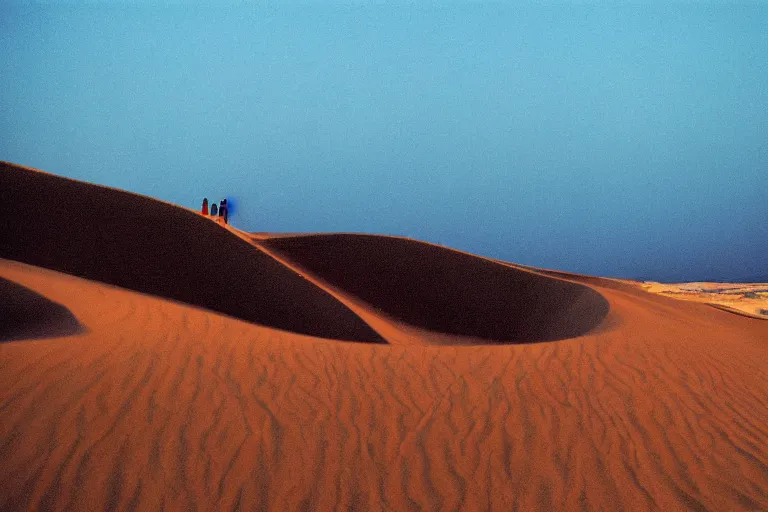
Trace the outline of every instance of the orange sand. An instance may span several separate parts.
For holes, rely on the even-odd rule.
[[[250,238],[232,228],[206,221],[192,211],[134,195],[0,163],[0,210],[17,197],[33,198],[24,223],[3,223],[0,233],[0,313],[15,320],[0,324],[0,509],[176,510],[557,510],[767,510],[768,499],[768,322],[649,293],[628,282],[525,268],[409,240],[387,237],[336,235]],[[216,251],[223,255],[220,264],[208,256]]]

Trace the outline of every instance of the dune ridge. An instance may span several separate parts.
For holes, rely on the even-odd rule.
[[[0,510],[333,510],[767,510],[768,501],[768,323],[698,304],[647,293],[632,285],[590,276],[563,275],[551,281],[574,281],[599,294],[608,304],[608,313],[595,327],[580,335],[543,343],[458,345],[348,343],[252,322],[191,304],[10,259],[0,259],[0,278],[67,309],[85,329],[74,335],[0,342]],[[281,269],[344,306],[324,289],[338,289],[318,271],[309,280],[242,240],[242,257],[273,262]],[[134,237],[135,226],[103,222],[97,217],[82,225],[107,232],[113,239]],[[356,300],[354,281],[342,298],[372,318],[388,321],[374,309],[385,302]],[[59,190],[56,180],[46,180],[33,188],[43,204]],[[53,260],[72,256],[41,239],[32,246]],[[229,279],[249,280],[250,265],[228,265]],[[237,239],[231,231],[188,212],[226,237]],[[189,275],[171,272],[161,275],[180,287]],[[331,278],[339,267],[361,265],[350,257],[329,268]],[[407,304],[434,287],[399,297]],[[79,183],[76,192],[85,197],[95,189]],[[56,210],[48,207],[49,222],[57,226]],[[387,253],[370,255],[387,267]],[[183,252],[183,239],[167,246]],[[442,251],[436,257],[450,259],[456,251]],[[29,249],[20,257],[37,257]],[[314,299],[303,304],[313,311]]]

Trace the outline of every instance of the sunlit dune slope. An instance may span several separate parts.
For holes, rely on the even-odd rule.
[[[4,219],[0,232],[0,257],[23,262],[150,294],[182,301],[267,326],[327,338],[374,342],[383,341],[369,326],[332,297],[248,244],[191,211],[136,194],[68,179],[6,163],[0,163],[0,218]]]
[[[348,234],[325,234],[290,237],[277,237],[259,242],[336,287],[361,299],[373,307],[400,321],[420,328],[442,333],[475,337],[491,341],[516,342],[552,341],[582,335],[598,325],[609,311],[608,302],[595,290],[579,284],[540,275],[453,250],[405,238]]]

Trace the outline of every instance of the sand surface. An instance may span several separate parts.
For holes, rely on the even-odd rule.
[[[4,224],[0,236],[0,291],[4,317],[0,340],[0,510],[504,510],[767,510],[768,500],[768,322],[649,293],[630,283],[515,266],[404,239],[343,235],[250,238],[186,210],[146,198],[3,164],[0,208],[5,207],[7,190],[37,198],[23,226]],[[103,210],[82,214],[71,202],[56,199],[62,189]],[[143,222],[128,222],[144,208],[157,208]],[[227,255],[219,266],[205,257],[224,248]]]

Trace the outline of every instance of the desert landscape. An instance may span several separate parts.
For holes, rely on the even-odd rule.
[[[7,163],[0,163],[0,309],[0,510],[714,510],[768,510],[768,325],[764,303],[741,314],[711,306],[712,286],[690,285],[695,302],[676,298],[685,287],[602,278],[517,265],[406,238],[356,234],[251,234],[211,221],[192,210],[128,192],[82,182]],[[767,285],[723,285],[718,293],[764,301]]]

